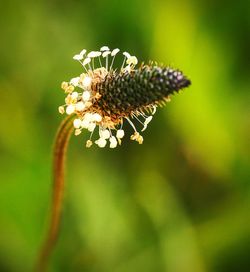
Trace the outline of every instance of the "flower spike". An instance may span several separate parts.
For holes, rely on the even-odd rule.
[[[127,51],[122,53],[124,59],[121,69],[113,69],[114,59],[120,51],[118,48],[112,50],[106,46],[102,46],[99,51],[90,51],[89,53],[84,49],[78,54],[72,57],[83,65],[85,72],[78,76],[73,78],[68,82],[63,82],[61,86],[67,95],[65,101],[65,105],[59,107],[60,114],[76,115],[74,122],[75,135],[79,135],[84,128],[91,132],[90,138],[86,143],[86,147],[90,147],[93,143],[91,138],[97,126],[99,129],[99,138],[93,142],[102,148],[106,146],[109,141],[109,148],[115,148],[124,136],[125,132],[122,128],[123,121],[127,120],[132,127],[134,131],[130,138],[142,144],[143,138],[137,130],[134,122],[138,122],[142,127],[139,130],[144,131],[152,119],[157,107],[163,105],[170,100],[170,95],[184,88],[188,87],[191,83],[181,71],[169,67],[159,66],[153,63],[146,64],[142,64],[139,68],[135,68],[138,62],[137,57],[130,55]],[[100,68],[94,68],[95,59],[99,60]],[[105,59],[105,67],[102,66],[100,55]],[[109,54],[111,57],[111,63],[109,67]],[[147,115],[149,111],[150,115]]]

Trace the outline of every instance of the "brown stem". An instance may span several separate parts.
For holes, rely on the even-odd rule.
[[[72,119],[72,115],[64,119],[61,124],[57,132],[54,148],[53,167],[53,192],[52,199],[51,216],[50,223],[46,238],[42,248],[39,254],[38,262],[35,271],[39,272],[43,272],[47,270],[48,261],[51,255],[57,239],[58,232],[62,210],[62,206],[64,189],[64,170],[66,153],[69,140],[73,130]]]

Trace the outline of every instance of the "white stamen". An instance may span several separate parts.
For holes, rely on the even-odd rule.
[[[143,125],[145,124],[133,113],[132,114],[132,115],[137,121]]]
[[[113,58],[109,69],[111,70],[113,65],[116,54],[121,50],[117,48],[115,49],[111,52],[111,56],[113,56]]]
[[[75,106],[71,104],[67,106],[66,109],[66,114],[70,115],[70,114],[74,113],[75,109]]]
[[[111,52],[111,56],[114,56],[121,50],[117,48],[115,49]]]
[[[82,130],[80,129],[76,129],[74,134],[76,135],[74,136],[77,136],[81,134]]]
[[[74,127],[77,129],[79,129],[81,125],[81,120],[79,119],[75,119],[73,122]]]
[[[126,58],[130,58],[132,56],[127,52],[123,52],[123,54]]]
[[[71,94],[71,98],[74,100],[78,98],[78,92],[74,92]]]
[[[83,56],[81,54],[77,54],[73,56],[74,61],[75,60],[78,60],[79,61],[83,59]]]
[[[101,148],[105,147],[107,143],[106,139],[102,138],[100,138],[96,141],[94,142]]]
[[[92,118],[93,114],[88,112],[84,115],[84,119],[87,120],[89,121],[87,122],[91,122],[92,120]]]
[[[101,122],[102,118],[102,116],[100,114],[96,113],[94,113],[92,119],[93,117],[93,121],[100,122]]]
[[[80,53],[79,55],[84,56],[86,54],[87,50],[85,49],[83,49]]]
[[[88,101],[90,99],[91,95],[89,91],[84,91],[82,95],[83,102],[84,101]]]
[[[124,68],[124,72],[126,72],[130,73],[131,71],[131,67],[132,66],[128,65]]]
[[[92,142],[91,140],[87,140],[86,145],[87,148],[91,147],[93,143]]]
[[[102,64],[100,56],[99,58],[98,56],[100,67],[102,67]]]
[[[147,127],[147,126],[152,119],[154,117],[150,116],[145,119],[145,120],[143,129],[140,131],[144,131]]]
[[[60,114],[64,114],[65,111],[63,106],[59,106],[58,110]]]
[[[106,52],[102,53],[102,55],[104,58],[108,56],[108,55],[112,53],[109,51],[104,51]]]
[[[83,67],[84,66],[90,63],[91,62],[91,58],[86,58],[82,63]]]
[[[102,53],[98,51],[90,51],[92,52],[88,53],[87,57],[92,58],[94,58],[100,56]]]
[[[79,83],[80,77],[74,77],[76,78],[72,78],[70,81],[70,84],[74,85],[72,86],[77,86]]]
[[[91,132],[93,132],[96,126],[96,124],[92,122],[90,124],[89,122],[88,130]]]
[[[137,132],[136,132],[132,135],[131,135],[130,139],[133,140],[137,141],[140,145],[141,144],[143,143],[143,137]]]
[[[110,50],[109,47],[105,46],[102,46],[100,49],[100,51],[109,51]]]
[[[102,55],[105,59],[106,57],[106,70],[108,70],[108,55],[112,53],[109,51],[105,51]]]
[[[88,129],[89,125],[90,122],[88,122],[90,121],[84,118],[81,123],[81,127],[84,128]]]
[[[154,115],[157,109],[158,108],[154,105],[155,106],[151,106],[153,107],[152,114],[153,115]]]
[[[104,139],[108,139],[110,136],[110,131],[107,129],[103,130],[100,130],[100,137]]]
[[[127,117],[125,117],[126,119],[132,127],[133,128],[136,133],[137,131],[134,125],[131,120]]]
[[[76,111],[83,111],[85,107],[84,103],[81,101],[77,103],[76,103],[75,107]]]
[[[111,136],[109,140],[110,142],[110,148],[115,148],[117,145],[117,141],[115,137],[113,136]]]
[[[124,57],[125,56],[121,67],[121,71],[127,72],[126,71],[130,72],[130,67],[128,68],[129,67],[125,67],[125,69],[123,69],[126,59],[128,59],[132,56],[127,52],[123,52]]]
[[[120,129],[118,131],[117,129],[116,136],[119,140],[120,139],[123,138],[125,133],[124,134],[124,130]]]
[[[137,58],[135,56],[131,56],[127,59],[126,63],[129,65],[134,65],[135,66],[138,62]]]
[[[83,87],[89,89],[91,87],[91,83],[92,81],[91,77],[87,76],[85,76],[82,82]]]
[[[152,119],[154,117],[150,116],[148,117],[147,117],[144,123],[144,124],[148,125],[146,124],[150,124],[149,123]]]

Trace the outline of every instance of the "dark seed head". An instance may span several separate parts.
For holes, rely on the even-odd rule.
[[[152,65],[142,65],[140,68],[129,73],[122,73],[110,72],[105,78],[105,80],[96,84],[96,92],[100,93],[101,97],[100,99],[96,101],[96,106],[114,118],[117,116],[127,116],[136,111],[145,109],[149,106],[161,104],[172,94],[190,85],[191,81],[185,77],[181,71],[173,69],[169,67],[160,67]]]

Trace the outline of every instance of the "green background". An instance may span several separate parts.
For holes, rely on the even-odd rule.
[[[85,148],[86,135],[71,138],[67,163],[67,180],[63,219],[59,239],[50,264],[50,271],[132,272],[137,271],[203,272],[208,271],[222,272],[249,271],[250,261],[250,66],[249,58],[250,42],[250,6],[248,1],[149,0],[105,1],[22,1],[1,1],[0,86],[1,101],[0,162],[0,271],[31,271],[47,227],[50,208],[52,147],[56,130],[63,117],[56,111],[65,99],[60,87],[61,82],[82,73],[81,66],[71,58],[82,49],[97,50],[104,45],[130,52],[141,61],[153,60],[181,69],[192,81],[192,86],[173,98],[167,106],[158,110],[144,134],[144,145],[129,141],[128,132],[122,146],[116,149]]]

